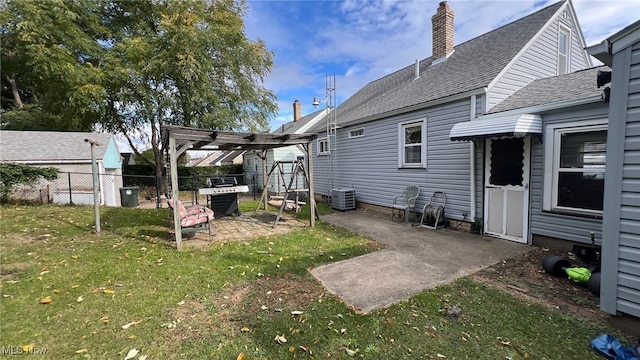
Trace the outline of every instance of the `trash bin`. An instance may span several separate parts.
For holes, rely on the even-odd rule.
[[[138,195],[139,187],[124,187],[120,188],[121,204],[122,207],[138,207]]]

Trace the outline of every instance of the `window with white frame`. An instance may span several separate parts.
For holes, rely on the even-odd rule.
[[[571,35],[571,30],[561,25],[559,26],[558,43],[558,75],[565,74],[569,72],[569,59],[570,53]]]
[[[398,124],[398,168],[426,168],[426,119],[419,121],[407,122]]]
[[[317,154],[320,155],[325,155],[329,154],[329,143],[327,138],[322,138],[324,139],[318,139],[317,142]]]
[[[575,123],[571,126],[558,124],[554,126],[548,126],[545,135],[547,140],[545,151],[545,195],[543,207],[546,210],[554,210],[601,214],[603,209],[604,189],[604,182],[606,165],[607,128],[606,121],[600,120],[580,123]]]
[[[363,137],[365,134],[365,129],[363,128],[357,128],[359,129],[354,129],[349,131],[348,137],[351,138]]]

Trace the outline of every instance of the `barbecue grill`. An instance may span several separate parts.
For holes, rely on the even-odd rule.
[[[235,177],[213,177],[207,179],[207,188],[200,188],[199,193],[207,196],[207,207],[213,210],[216,217],[235,215],[239,215],[238,202],[238,193],[246,193],[250,191],[247,185],[237,185],[237,181]]]

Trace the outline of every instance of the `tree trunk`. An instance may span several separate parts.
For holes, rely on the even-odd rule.
[[[17,85],[16,84],[15,78],[12,78],[7,75],[6,74],[6,78],[10,84],[14,99],[15,104],[17,108],[23,110],[24,106],[21,100]]]

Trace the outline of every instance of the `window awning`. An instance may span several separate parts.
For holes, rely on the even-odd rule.
[[[514,114],[509,116],[503,115],[498,116],[492,115],[479,116],[478,120],[458,123],[454,125],[450,133],[450,140],[455,141],[466,141],[481,138],[506,136],[511,137],[521,137],[533,135],[542,135],[542,119],[540,115],[526,114]]]

